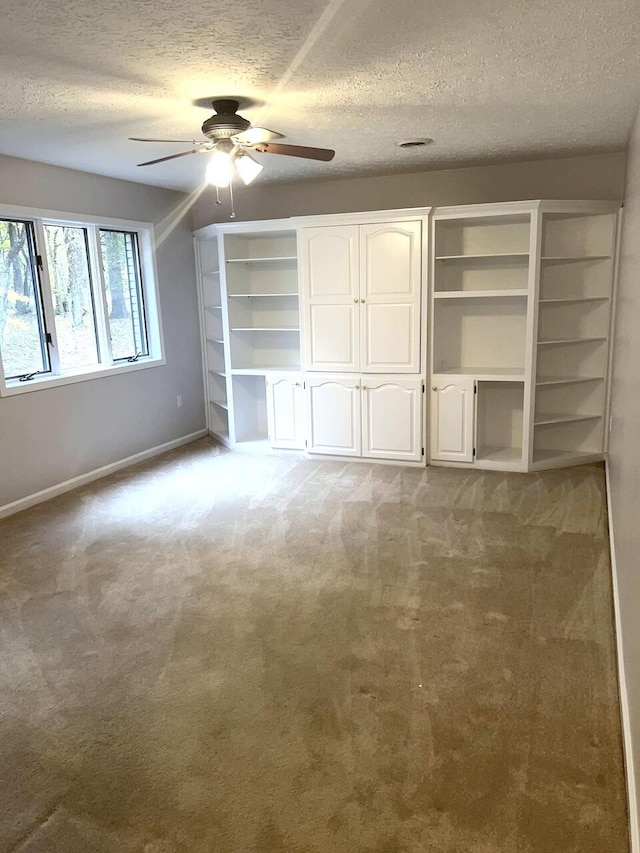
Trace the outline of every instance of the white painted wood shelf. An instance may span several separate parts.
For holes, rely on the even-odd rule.
[[[608,414],[608,379],[614,264],[619,211],[617,203],[542,201],[434,209],[432,222],[431,375],[431,461],[526,471],[605,458]],[[474,434],[475,455],[469,448],[468,435]]]

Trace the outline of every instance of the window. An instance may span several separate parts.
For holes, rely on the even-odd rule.
[[[0,208],[0,356],[2,368],[1,394],[10,394],[87,378],[97,375],[162,363],[160,326],[155,286],[151,226],[138,223],[107,221],[76,221],[66,216],[14,216]]]

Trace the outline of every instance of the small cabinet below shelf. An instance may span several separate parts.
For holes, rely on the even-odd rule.
[[[274,448],[299,450],[304,448],[305,434],[304,399],[301,377],[278,374],[266,374],[267,414],[268,436],[270,445]]]

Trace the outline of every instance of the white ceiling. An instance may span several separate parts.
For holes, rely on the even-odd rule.
[[[194,156],[139,169],[136,163],[182,150],[179,145],[133,143],[128,135],[200,139],[199,125],[213,112],[193,102],[217,96],[242,96],[255,104],[239,111],[253,122],[283,132],[290,143],[335,148],[337,157],[329,164],[258,154],[265,167],[260,181],[412,171],[443,166],[624,148],[640,95],[640,4],[635,0],[323,0],[64,0],[60,2],[0,0],[0,153],[183,190],[195,189],[202,181],[206,158]],[[430,148],[405,151],[396,146],[397,140],[425,136],[436,139]]]

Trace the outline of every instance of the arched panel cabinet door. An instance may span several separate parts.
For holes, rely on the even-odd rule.
[[[362,376],[362,401],[363,457],[391,459],[420,462],[423,455],[422,430],[422,380],[387,376]]]
[[[430,437],[431,461],[473,462],[474,408],[474,379],[467,377],[457,377],[453,379],[447,376],[435,375],[432,379],[430,403],[431,424]]]
[[[301,271],[305,318],[305,353],[307,370],[357,372],[359,368],[359,226],[326,226],[328,227],[304,228],[300,232]]]
[[[311,376],[307,374],[306,379],[308,442],[307,450],[312,453],[316,453],[347,456],[361,456],[361,426],[360,377],[344,375]]]
[[[412,221],[369,224],[360,227],[361,282],[360,287],[361,328],[361,371],[373,373],[420,373],[421,280],[421,221]]]
[[[296,449],[304,449],[305,423],[302,380],[298,374],[291,376],[284,374],[267,374],[266,379],[268,436],[270,445],[275,448]]]

